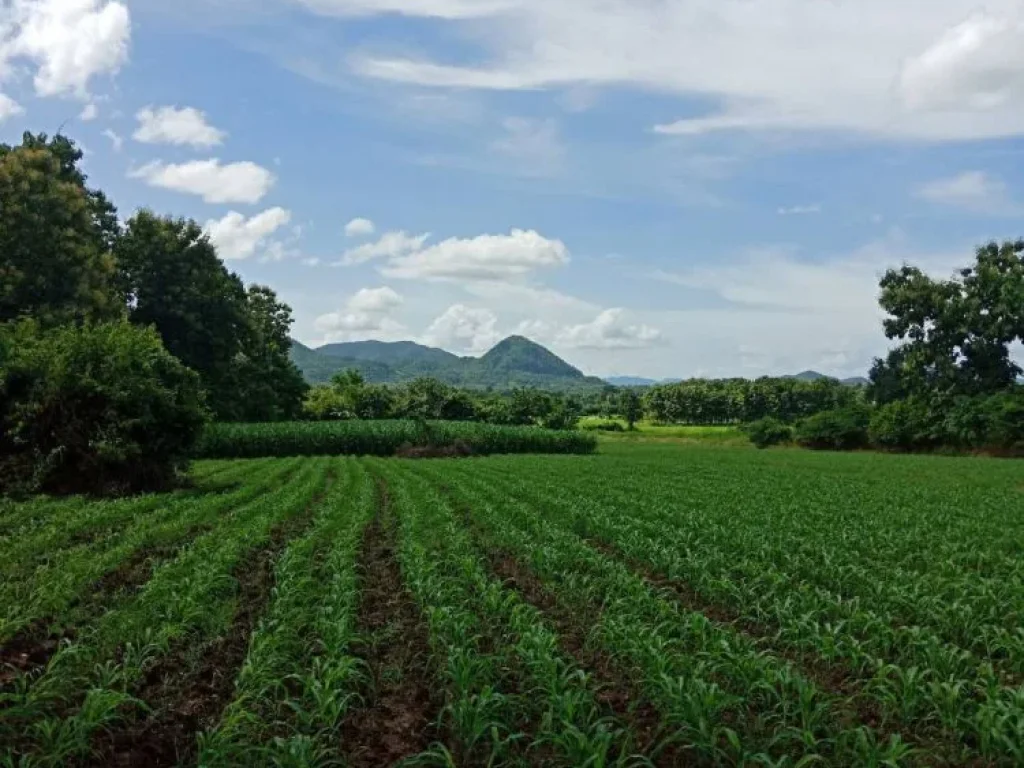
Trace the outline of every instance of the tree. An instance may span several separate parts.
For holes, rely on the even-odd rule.
[[[880,306],[890,315],[884,322],[886,337],[903,342],[886,360],[876,361],[872,374],[872,393],[883,398],[918,395],[942,399],[999,392],[1012,386],[1022,371],[1010,358],[1010,344],[1024,337],[1024,245],[1023,241],[1001,243],[992,242],[977,249],[975,264],[959,271],[951,280],[934,280],[912,265],[889,271],[881,281]]]
[[[138,325],[155,327],[169,352],[199,374],[207,391],[209,405],[217,418],[232,418],[238,411],[239,392],[234,368],[237,356],[243,353],[254,323],[248,296],[241,280],[225,268],[208,238],[195,221],[159,217],[148,211],[142,211],[130,219],[116,249],[121,285],[126,297],[131,321]],[[277,330],[272,326],[281,319],[267,317],[265,321],[273,338]]]
[[[83,154],[67,139],[59,136],[48,142],[45,135],[35,136],[26,132],[21,147],[0,146],[0,323],[29,314],[46,328],[64,323],[117,318],[124,310],[114,287],[114,260],[110,250],[118,231],[116,213],[104,196],[85,187],[86,178],[76,166]]]
[[[635,425],[643,417],[643,405],[642,400],[639,394],[635,389],[629,388],[624,388],[620,395],[619,407],[621,416],[626,420],[630,431],[635,430]]]
[[[240,421],[276,421],[296,418],[302,410],[302,402],[308,388],[301,373],[288,356],[291,345],[290,332],[292,321],[291,308],[278,300],[274,291],[265,286],[251,285],[246,294],[247,329],[241,344],[241,350],[232,363],[233,389],[236,395],[230,410],[221,414],[223,418]]]
[[[124,319],[111,323],[67,325],[47,330],[31,319],[0,325],[0,490],[110,493],[164,489],[172,485],[188,463],[189,454],[207,419],[198,375],[168,353],[153,330],[134,327]]]

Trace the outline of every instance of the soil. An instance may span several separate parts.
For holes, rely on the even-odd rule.
[[[436,738],[432,717],[441,707],[435,693],[438,688],[431,675],[427,628],[403,581],[396,555],[396,526],[386,485],[378,481],[378,515],[365,531],[358,563],[362,587],[356,628],[362,641],[356,650],[368,667],[370,682],[366,705],[353,711],[343,726],[342,745],[347,764],[353,768],[366,768],[390,765],[425,751]]]

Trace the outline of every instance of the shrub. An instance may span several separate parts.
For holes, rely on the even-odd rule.
[[[155,330],[134,327],[126,321],[42,330],[34,321],[28,320],[0,327],[0,489],[9,492],[58,492],[115,493],[163,489],[174,483],[207,419],[199,378],[165,350]]]
[[[793,437],[793,429],[779,420],[771,417],[766,417],[747,425],[745,430],[752,444],[761,449],[790,442]]]
[[[987,416],[986,443],[984,447],[1015,452],[1024,451],[1024,389],[1018,387],[1016,390],[991,396],[985,401],[985,409]]]
[[[596,438],[583,432],[550,430],[537,427],[511,427],[468,422],[430,421],[350,421],[288,422],[256,424],[210,424],[195,449],[195,458],[250,458],[270,456],[339,455],[364,455],[387,456],[425,446],[438,449],[459,444],[473,454],[534,453],[592,453],[596,448]]]
[[[626,428],[621,422],[613,421],[603,421],[601,422],[586,422],[582,425],[582,429],[590,431],[625,432]]]
[[[934,415],[926,403],[919,400],[910,399],[891,402],[879,408],[871,418],[868,430],[869,441],[880,448],[894,450],[911,450],[925,448],[935,444],[939,438],[938,429]]]
[[[853,406],[847,408],[825,411],[811,416],[799,422],[795,430],[795,439],[801,446],[817,450],[851,450],[863,447],[867,444],[870,410],[860,406]]]

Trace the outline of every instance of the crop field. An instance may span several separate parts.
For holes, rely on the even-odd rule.
[[[1024,764],[1024,479],[1018,463],[984,459],[765,451],[714,445],[607,443],[599,454],[426,460],[338,457],[213,460],[197,463],[192,486],[170,494],[108,502],[41,498],[0,507],[0,766],[239,765],[322,766],[442,765],[654,766],[991,766]]]

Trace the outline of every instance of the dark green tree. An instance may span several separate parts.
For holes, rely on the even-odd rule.
[[[110,250],[118,232],[116,212],[101,193],[86,188],[86,176],[77,168],[83,154],[68,139],[58,136],[52,140],[26,133],[21,146],[0,145],[0,323],[28,314],[47,327],[69,322],[117,318],[124,310],[114,287],[114,260]]]
[[[890,315],[884,322],[886,337],[903,343],[884,360],[876,361],[872,374],[872,393],[883,402],[891,398],[918,395],[940,400],[999,392],[1013,385],[1022,370],[1010,358],[1010,344],[1024,337],[1024,241],[992,242],[977,249],[975,264],[962,270],[949,280],[935,280],[912,265],[889,271],[881,281],[880,305]]]
[[[239,395],[236,377],[236,358],[244,352],[254,326],[248,296],[240,278],[226,269],[198,223],[190,220],[159,217],[148,211],[141,211],[129,220],[116,248],[120,280],[125,294],[131,321],[138,325],[155,327],[168,351],[200,375],[208,394],[208,404],[217,418],[231,418],[237,414]]]
[[[635,430],[635,425],[643,416],[643,402],[641,396],[635,389],[629,388],[624,388],[620,394],[619,407],[621,417],[626,420],[630,431]]]

